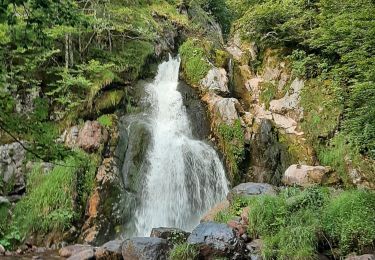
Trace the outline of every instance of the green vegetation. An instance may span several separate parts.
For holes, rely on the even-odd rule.
[[[278,196],[266,195],[255,196],[248,199],[236,198],[228,210],[218,213],[215,220],[225,223],[234,217],[239,215],[244,207],[249,207],[249,221],[248,232],[251,237],[259,237],[263,240],[262,255],[267,259],[315,259],[319,250],[326,250],[335,255],[344,255],[354,251],[360,253],[375,244],[375,217],[373,213],[375,209],[375,193],[361,190],[351,190],[331,194],[327,188],[312,187],[304,190],[300,190],[296,188],[285,188]]]
[[[238,118],[232,125],[222,124],[218,126],[217,132],[219,140],[219,145],[223,148],[229,170],[230,178],[233,184],[239,182],[241,177],[239,168],[245,156],[244,138],[244,134],[242,128],[240,120]]]
[[[278,89],[276,85],[270,82],[265,82],[267,83],[261,83],[261,93],[259,97],[259,100],[263,103],[264,103],[267,109],[269,109],[270,104],[271,100],[276,99],[276,94],[277,96]]]
[[[95,160],[81,152],[73,156],[69,157],[64,161],[54,167],[52,171],[45,173],[40,165],[35,166],[32,172],[28,175],[27,186],[27,195],[14,207],[13,216],[10,227],[10,232],[15,228],[20,233],[22,238],[31,233],[37,233],[44,234],[52,231],[57,232],[62,232],[68,229],[72,226],[73,222],[79,220],[85,208],[88,197],[93,189],[96,166]]]
[[[188,244],[186,243],[182,243],[184,244],[179,244],[175,246],[174,247],[171,251],[169,257],[170,260],[194,260],[198,259],[199,252],[197,246]]]
[[[196,39],[189,39],[182,44],[179,50],[181,57],[182,61],[182,65],[186,78],[190,83],[194,84],[198,84],[200,80],[204,78],[208,72],[211,67],[208,58],[208,52],[203,45],[202,40]]]

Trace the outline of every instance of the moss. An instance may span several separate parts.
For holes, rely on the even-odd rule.
[[[112,127],[114,123],[114,119],[115,115],[111,114],[110,115],[106,114],[108,115],[103,115],[98,118],[97,121],[103,126],[107,128],[111,128]]]
[[[279,142],[284,145],[284,146],[287,150],[290,157],[290,163],[295,164],[299,163],[302,164],[313,165],[314,161],[312,160],[313,156],[313,149],[309,143],[304,140],[293,135],[279,133]]]
[[[192,84],[198,84],[200,80],[204,78],[207,74],[211,66],[208,57],[209,57],[208,53],[204,47],[202,40],[194,39],[189,39],[180,46],[179,52],[181,56],[182,62],[182,68],[184,72],[186,79]]]
[[[116,110],[115,109],[117,108],[121,101],[125,96],[125,91],[123,90],[113,90],[109,91],[104,92],[96,98],[95,103],[95,109],[97,113]]]
[[[214,63],[216,67],[220,67],[225,68],[229,59],[229,53],[223,50],[217,49],[215,51],[215,58]]]
[[[244,134],[242,128],[241,123],[238,118],[232,125],[220,124],[217,131],[219,140],[219,144],[222,148],[226,158],[227,165],[229,169],[230,174],[229,178],[232,183],[236,183],[240,181],[241,178],[239,174],[240,172],[240,165],[243,160],[245,155],[244,138]]]

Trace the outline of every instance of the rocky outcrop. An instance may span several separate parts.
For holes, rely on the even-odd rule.
[[[227,200],[231,201],[236,197],[250,197],[256,195],[268,194],[269,195],[276,195],[276,190],[272,185],[265,183],[254,183],[248,182],[250,183],[242,183],[232,189],[227,196]]]
[[[214,68],[210,69],[205,78],[201,80],[200,84],[201,86],[201,90],[205,92],[207,91],[209,92],[213,92],[220,95],[228,95],[229,93],[228,84],[228,80],[226,70],[222,68],[218,68],[214,67]]]
[[[347,260],[375,260],[375,254],[364,254],[366,255],[354,256],[356,255],[352,256],[348,256],[347,258],[344,259]]]
[[[124,259],[141,260],[162,260],[167,259],[169,248],[170,250],[167,240],[159,238],[153,237],[138,237],[125,240],[122,246],[122,255]]]
[[[24,165],[26,156],[26,152],[20,143],[16,142],[0,146],[0,195],[4,195],[18,193],[25,189],[25,167]]]
[[[63,248],[59,250],[59,255],[66,258],[70,257],[74,255],[76,255],[83,251],[92,249],[92,246],[88,245],[74,244],[76,245],[71,245],[64,247]]]
[[[237,237],[233,229],[224,224],[221,224],[213,222],[203,222],[196,227],[188,238],[187,243],[190,244],[195,245],[199,248],[200,256],[204,258],[211,259],[215,257],[224,257],[232,255],[236,252],[239,253],[242,247],[240,241]]]
[[[216,94],[212,93],[207,93],[209,94],[204,95],[202,99],[208,106],[209,113],[211,116],[212,120],[211,120],[214,125],[219,125],[220,123],[224,123],[229,125],[234,123],[235,120],[239,119],[238,110],[241,106],[237,99],[233,98],[224,98]]]
[[[93,152],[97,151],[100,147],[108,141],[108,131],[103,127],[96,121],[86,121],[82,127],[76,126],[71,127],[69,130],[65,131],[63,135],[63,139],[66,145],[71,148],[77,147],[81,148],[87,152]]]
[[[319,166],[297,165],[296,164],[290,166],[285,172],[282,181],[284,184],[292,186],[295,185],[306,187],[318,184],[337,184],[339,181],[339,179],[335,172],[334,173],[330,167]]]

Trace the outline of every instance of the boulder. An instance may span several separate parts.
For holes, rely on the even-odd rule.
[[[73,148],[77,147],[81,148],[87,152],[93,152],[99,149],[100,146],[108,141],[109,136],[107,130],[103,127],[96,121],[86,121],[83,127],[74,126],[69,129],[65,131],[61,138],[64,142],[67,147]]]
[[[229,208],[230,204],[228,200],[225,200],[217,204],[211,209],[207,212],[206,212],[204,216],[202,217],[201,222],[213,221],[215,220],[215,216],[220,212],[224,210]]]
[[[123,241],[119,240],[113,240],[106,243],[100,247],[95,251],[95,259],[98,260],[119,260],[123,259],[122,254],[122,245]]]
[[[168,255],[169,247],[167,240],[161,238],[153,237],[136,237],[125,240],[122,246],[122,255],[124,259],[141,260],[162,260],[167,259]]]
[[[192,232],[188,238],[187,243],[198,246],[201,255],[204,259],[208,258],[217,257],[223,257],[228,256],[232,253],[241,251],[241,244],[235,233],[236,232],[225,224],[223,224],[212,222],[203,222],[198,225]]]
[[[25,177],[24,166],[23,164],[25,159],[26,153],[22,145],[16,142],[0,146],[0,183],[3,183],[2,188],[0,188],[0,195],[4,194],[5,195],[16,193],[19,193],[19,191],[24,191],[25,187]]]
[[[191,234],[189,233],[177,228],[160,227],[158,228],[153,228],[151,232],[150,237],[156,237],[160,238],[165,239],[170,243],[176,244],[174,243],[179,242],[185,242],[188,237]]]
[[[100,145],[106,142],[108,138],[108,134],[107,130],[100,125],[99,122],[95,121],[86,121],[82,129],[79,131],[77,143],[79,147],[85,150],[85,151],[90,152],[95,151],[99,149]]]
[[[94,249],[92,247],[87,249],[86,249],[75,254],[69,257],[68,260],[91,260],[95,259]]]
[[[5,254],[5,252],[6,252],[4,247],[0,244],[0,256]]]
[[[59,250],[59,254],[62,258],[63,257],[67,258],[73,255],[76,255],[81,252],[90,249],[92,249],[92,246],[88,245],[76,244],[75,245],[71,245],[64,247]]]
[[[246,183],[242,183],[233,188],[228,194],[227,197],[228,200],[231,201],[237,196],[242,196],[247,197],[257,195],[267,194],[272,195],[276,195],[276,192],[277,193],[275,189],[272,185],[265,183],[257,183],[250,182]]]
[[[235,120],[240,119],[238,115],[237,110],[240,106],[240,104],[238,100],[234,98],[224,98],[213,93],[209,93],[205,95],[204,95],[202,99],[205,103],[207,103],[211,116],[213,117],[216,124],[221,123],[232,124]]]
[[[347,260],[375,260],[375,254],[364,254],[366,255],[354,256],[349,256],[346,258],[344,259]]]
[[[334,173],[330,167],[318,166],[313,166],[294,164],[289,167],[285,172],[282,179],[282,182],[287,185],[296,185],[300,186],[305,187],[311,186],[317,184],[332,184],[340,182],[338,176]]]
[[[10,202],[6,197],[0,196],[0,206],[5,205],[6,206],[10,205]]]
[[[200,81],[201,85],[203,91],[211,91],[217,94],[222,95],[228,95],[229,93],[228,84],[228,80],[226,70],[222,68],[217,68],[215,67],[210,70],[209,71],[205,78]]]
[[[261,260],[263,259],[261,255],[261,249],[263,245],[263,241],[259,239],[255,239],[246,245],[246,250],[249,252],[248,255],[251,260]]]

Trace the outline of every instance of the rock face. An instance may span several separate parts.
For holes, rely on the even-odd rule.
[[[114,240],[106,243],[100,247],[96,249],[95,254],[95,259],[98,260],[119,260],[123,259],[122,256],[122,245],[123,241],[119,240]]]
[[[232,124],[235,120],[240,119],[238,115],[237,110],[240,106],[240,104],[238,100],[234,98],[224,98],[213,93],[207,93],[203,98],[203,102],[207,103],[211,116],[216,117],[213,121],[217,124],[220,123]]]
[[[282,182],[287,185],[296,185],[306,187],[316,184],[334,184],[339,182],[339,178],[337,176],[332,170],[331,168],[322,166],[314,166],[300,165],[294,164],[289,167],[285,172],[283,177]]]
[[[226,225],[213,222],[203,222],[196,227],[188,238],[187,242],[190,244],[196,245],[199,247],[200,255],[204,258],[221,257],[229,256],[232,252],[238,252],[240,249],[240,242],[237,238],[234,230]]]
[[[87,152],[93,152],[98,150],[101,145],[107,142],[108,138],[108,131],[104,128],[96,121],[86,121],[83,127],[79,128],[78,126],[74,126],[67,131],[64,135],[65,143],[70,148],[77,147],[81,148]]]
[[[228,95],[229,93],[228,84],[228,80],[226,70],[222,68],[218,68],[214,67],[208,73],[204,79],[203,78],[201,82],[202,90],[205,91],[211,91],[217,94],[224,95]]]
[[[125,240],[122,246],[122,255],[124,259],[141,260],[162,260],[167,259],[169,247],[167,240],[159,238],[153,237],[138,237]]]
[[[25,158],[26,153],[24,149],[20,143],[16,142],[14,143],[8,144],[0,146],[0,183],[2,183],[2,187],[0,187],[0,195],[4,194],[5,195],[9,194],[16,193],[25,188],[25,179],[24,175],[25,171],[23,165]]]
[[[95,259],[94,249],[92,247],[81,251],[80,252],[69,257],[68,260],[91,260]]]
[[[272,185],[264,183],[254,183],[250,182],[248,183],[242,183],[232,189],[229,193],[227,197],[228,200],[231,201],[237,196],[242,196],[247,197],[257,195],[267,194],[272,195],[276,195],[276,191],[274,187]]]

